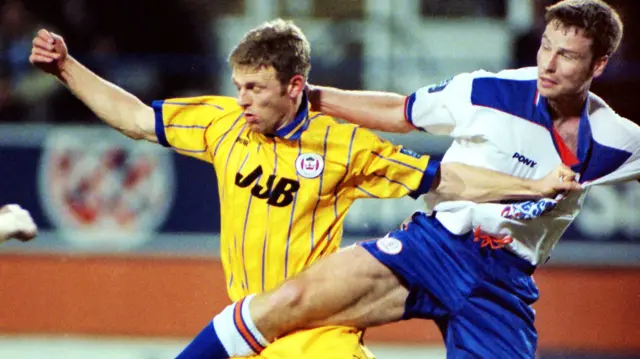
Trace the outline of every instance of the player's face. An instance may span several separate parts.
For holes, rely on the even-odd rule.
[[[551,22],[547,26],[542,37],[541,44],[537,54],[538,74],[537,86],[540,94],[552,100],[566,96],[579,95],[587,92],[593,78],[599,76],[603,71],[607,61],[607,57],[594,59],[591,47],[592,39],[585,37],[582,30],[572,27],[559,26],[558,22]]]
[[[272,67],[264,67],[256,68],[240,66],[234,66],[232,75],[233,81],[238,91],[237,98],[237,102],[244,110],[246,120],[251,130],[262,133],[273,133],[285,122],[292,110],[292,103],[284,90],[284,86],[278,81],[276,70]],[[295,108],[293,112],[295,115]]]

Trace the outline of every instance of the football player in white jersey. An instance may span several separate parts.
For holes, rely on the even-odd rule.
[[[396,94],[315,87],[310,92],[319,111],[374,129],[393,132],[406,132],[416,129],[453,136],[454,141],[442,162],[456,161],[483,167],[528,179],[539,179],[563,162],[577,174],[585,190],[569,193],[562,199],[506,203],[480,204],[427,195],[430,213],[415,213],[405,227],[380,239],[363,243],[325,258],[271,292],[253,297],[250,306],[254,334],[272,340],[293,330],[324,325],[348,325],[362,328],[410,318],[433,319],[441,330],[449,358],[534,358],[537,344],[532,305],[538,298],[538,290],[532,278],[535,268],[545,262],[557,241],[577,215],[589,186],[640,178],[640,127],[616,114],[603,100],[588,91],[592,80],[600,75],[620,43],[623,26],[616,11],[601,0],[564,0],[546,9],[546,27],[538,53],[538,67],[491,73],[482,71],[461,74],[439,84],[422,88],[407,97]]]

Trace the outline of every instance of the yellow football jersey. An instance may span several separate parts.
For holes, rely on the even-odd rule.
[[[311,112],[305,97],[294,121],[277,130],[274,136],[251,131],[243,116],[242,110],[234,98],[218,96],[158,100],[152,104],[156,114],[156,131],[160,144],[171,147],[180,153],[213,163],[218,179],[221,219],[221,253],[230,299],[236,301],[247,295],[272,289],[316,260],[337,250],[341,243],[345,215],[352,202],[359,198],[388,198],[422,194],[428,190],[439,166],[438,162],[391,144],[369,131],[350,124],[342,124],[323,114]]]

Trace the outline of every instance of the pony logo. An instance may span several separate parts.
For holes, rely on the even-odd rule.
[[[167,216],[173,197],[173,170],[168,151],[156,145],[132,141],[106,128],[65,128],[52,131],[47,137],[39,170],[39,190],[44,209],[52,223],[57,227],[63,238],[79,246],[97,249],[130,249],[147,241]]]

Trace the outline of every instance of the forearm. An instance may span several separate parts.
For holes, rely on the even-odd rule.
[[[330,87],[314,86],[310,92],[311,101],[315,110],[322,112],[330,116],[336,117],[367,128],[389,132],[408,132],[414,129],[404,118],[404,105],[405,97],[399,94],[373,91],[348,91]]]
[[[129,137],[136,139],[147,139],[155,142],[155,137],[150,129],[141,127],[148,127],[149,118],[153,118],[153,110],[133,95],[119,87],[101,78],[76,60],[69,56],[66,63],[58,79],[67,86],[77,98],[81,100],[87,107],[106,123]]]
[[[544,195],[537,186],[535,181],[512,176],[486,169],[466,165],[459,163],[442,163],[440,170],[440,181],[434,191],[443,198],[451,200],[466,200],[476,202],[494,202],[503,200],[540,198]]]

